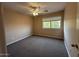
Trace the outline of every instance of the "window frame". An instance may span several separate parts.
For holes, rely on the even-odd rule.
[[[42,21],[42,28],[45,29],[57,29],[57,30],[61,29],[62,26],[62,16],[53,16],[56,17],[61,17],[61,19],[57,20],[55,20],[43,21],[43,18]],[[53,21],[60,21],[60,28],[52,28],[51,26],[51,22]],[[50,28],[43,28],[43,22],[50,22]]]

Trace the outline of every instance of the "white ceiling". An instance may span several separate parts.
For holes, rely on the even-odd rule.
[[[5,5],[7,7],[9,7],[17,11],[25,14],[28,14],[32,15],[32,13],[29,8],[26,7],[30,6],[38,6],[36,7],[40,6],[40,10],[48,10],[47,14],[48,13],[55,12],[59,11],[64,10],[66,3],[67,2],[6,2],[2,4]],[[46,13],[42,13],[40,14],[44,14]]]

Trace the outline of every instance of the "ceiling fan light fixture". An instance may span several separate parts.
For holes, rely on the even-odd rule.
[[[33,16],[37,16],[39,14],[34,12],[33,15]]]
[[[39,8],[41,7],[38,7],[34,8],[33,12],[33,16],[37,16],[39,13]]]

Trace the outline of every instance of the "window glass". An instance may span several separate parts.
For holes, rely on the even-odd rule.
[[[57,28],[57,29],[61,27],[60,22],[61,21],[51,21],[51,28]]]
[[[43,21],[43,28],[50,28],[50,22],[49,21],[47,22]]]

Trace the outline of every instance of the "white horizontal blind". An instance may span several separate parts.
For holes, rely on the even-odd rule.
[[[61,16],[55,16],[53,17],[43,18],[42,22],[43,21],[56,21],[61,20]]]

